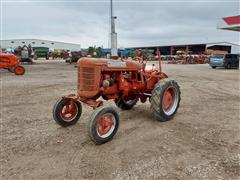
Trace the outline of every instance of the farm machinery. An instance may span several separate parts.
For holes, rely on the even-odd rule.
[[[0,53],[0,70],[1,68],[6,69],[10,72],[15,73],[17,75],[23,75],[25,72],[25,68],[23,66],[19,65],[20,63],[18,59],[15,55],[11,54]]]
[[[49,60],[49,48],[45,47],[33,47],[34,55],[34,60],[37,60],[39,58],[46,58],[44,59]]]
[[[175,57],[169,61],[168,62],[167,64],[207,64],[209,61],[209,56],[207,55],[175,55],[177,56],[173,56]]]
[[[62,52],[62,50],[60,49],[55,49],[53,53],[55,59],[56,58],[62,58],[63,57]]]
[[[82,113],[82,104],[92,107],[94,110],[88,123],[88,133],[92,141],[96,144],[102,144],[111,140],[116,133],[119,127],[119,112],[113,107],[107,107],[103,105],[103,100],[114,100],[116,106],[123,110],[129,110],[133,108],[139,100],[144,104],[149,98],[150,104],[150,111],[154,118],[159,121],[167,121],[173,118],[178,109],[180,101],[180,89],[176,81],[172,80],[167,80],[168,76],[164,73],[156,69],[149,70],[145,70],[146,62],[142,61],[118,60],[98,58],[89,58],[83,57],[78,62],[78,89],[77,94],[70,94],[57,101],[53,108],[53,117],[56,123],[64,127],[76,124]]]
[[[22,47],[20,46],[15,49],[15,53],[14,53],[18,58],[21,63],[27,63],[31,64],[33,63],[32,58],[32,49],[31,45],[27,46],[25,45]]]
[[[83,55],[82,51],[72,51],[70,54],[68,59],[66,59],[66,62],[71,64],[72,63],[76,63]]]

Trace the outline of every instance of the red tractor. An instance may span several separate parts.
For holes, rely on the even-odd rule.
[[[1,68],[6,69],[8,69],[9,72],[13,72],[17,75],[23,75],[25,73],[25,69],[24,67],[19,65],[20,64],[18,59],[15,55],[11,54],[0,53],[0,70]]]
[[[143,103],[149,98],[151,103],[150,110],[153,117],[159,121],[167,121],[173,118],[178,109],[180,101],[180,89],[176,81],[172,80],[167,80],[168,76],[164,73],[155,69],[149,70],[145,70],[146,62],[140,63],[136,61],[87,58],[83,57],[78,62],[78,90],[77,94],[70,94],[61,98],[54,106],[53,111],[53,118],[58,124],[64,127],[74,125],[80,118],[82,111],[82,104],[92,107],[94,111],[90,117],[88,124],[88,133],[91,139],[97,144],[101,144],[110,141],[117,132],[119,125],[119,115],[116,109],[112,107],[105,107],[102,100],[113,100],[117,106],[123,110],[129,110],[133,108],[139,100]]]

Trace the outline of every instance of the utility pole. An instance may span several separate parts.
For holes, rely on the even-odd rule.
[[[112,57],[116,57],[118,56],[117,49],[117,34],[115,30],[115,19],[117,19],[117,17],[113,15],[113,0],[110,0],[110,6],[111,22],[111,55]]]

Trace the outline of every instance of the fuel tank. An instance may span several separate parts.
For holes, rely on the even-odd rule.
[[[142,69],[142,65],[139,63],[135,61],[131,61],[127,60],[125,61],[109,59],[99,58],[88,58],[84,57],[84,58],[79,59],[78,63],[78,93],[80,97],[87,98],[93,98],[99,93],[100,89],[101,71],[139,71]]]
[[[109,59],[99,58],[88,58],[84,57],[84,58],[79,59],[78,64],[79,67],[85,67],[101,66],[101,69],[104,71],[119,71],[138,71],[142,69],[142,65],[136,61],[132,61],[128,60],[124,61],[118,60]]]

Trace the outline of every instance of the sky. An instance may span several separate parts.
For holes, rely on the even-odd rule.
[[[240,14],[240,5],[238,0],[113,0],[114,6],[114,13],[117,17],[116,24],[116,30],[118,34],[118,47],[130,47],[149,46],[173,44],[201,43],[212,42],[230,42],[240,44],[239,39],[240,33],[231,31],[220,30],[216,28],[218,21],[223,17],[236,15]],[[109,47],[110,21],[109,0],[35,0],[1,0],[1,39],[24,39],[24,38],[60,41],[81,44],[82,49],[94,45],[98,46]]]

